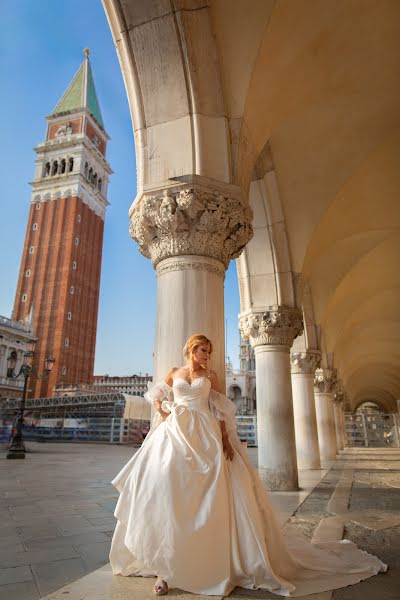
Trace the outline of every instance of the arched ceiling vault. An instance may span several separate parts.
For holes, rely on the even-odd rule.
[[[310,0],[302,1],[284,0],[103,0],[121,63],[133,117],[139,174],[139,187],[164,182],[170,178],[193,173],[240,186],[244,198],[249,198],[250,183],[265,177],[256,168],[264,149],[268,146],[285,232],[285,268],[288,278],[301,273],[311,297],[316,324],[322,328],[327,353],[331,353],[354,403],[380,397],[388,408],[400,396],[399,359],[400,337],[400,234],[400,108],[400,4],[399,0]],[[293,281],[280,291],[274,263],[278,244],[265,234],[271,223],[267,213],[267,222],[262,224],[243,264],[244,276],[252,280],[245,302],[269,303],[269,297],[293,298]],[[269,278],[272,291],[264,288]]]

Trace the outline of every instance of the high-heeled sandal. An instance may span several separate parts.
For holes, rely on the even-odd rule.
[[[168,583],[160,579],[155,583],[153,590],[154,594],[158,596],[164,595],[168,594]]]

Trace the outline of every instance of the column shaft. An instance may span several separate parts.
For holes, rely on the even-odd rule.
[[[318,435],[320,454],[321,464],[324,465],[327,461],[331,461],[336,459],[337,446],[336,439],[335,424],[333,408],[333,400],[331,392],[320,392],[315,389],[315,399]]]
[[[336,435],[337,447],[338,450],[342,450],[343,448],[342,423],[341,418],[341,407],[340,403],[334,402],[333,409],[334,407],[334,413],[335,431]]]
[[[258,445],[258,466],[261,476],[270,489],[289,490],[298,489],[298,481],[293,416],[292,395],[290,373],[290,365],[289,348],[284,346],[261,345],[255,347],[256,371]]]
[[[319,450],[315,403],[314,392],[314,376],[310,373],[292,373],[292,380],[293,402],[294,421],[296,441],[297,463],[299,469],[318,469],[321,467]]]
[[[172,257],[159,262],[157,266],[157,315],[155,339],[154,368],[154,379],[159,380],[174,366],[180,366],[183,362],[182,349],[188,337],[195,333],[203,333],[212,340],[213,348],[210,365],[218,374],[221,381],[222,390],[225,390],[224,347],[224,282],[225,268],[222,263],[211,258],[190,255]]]

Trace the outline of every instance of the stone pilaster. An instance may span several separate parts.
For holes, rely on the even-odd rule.
[[[316,415],[314,391],[313,383],[315,370],[320,366],[321,358],[320,352],[315,350],[306,350],[302,351],[291,352],[290,356],[291,362],[293,405],[296,440],[297,462],[299,469],[316,469],[320,468],[320,461],[317,426]]]
[[[314,382],[314,386],[318,436],[321,462],[323,466],[328,462],[336,459],[337,447],[335,420],[333,404],[333,395],[337,381],[337,373],[335,369],[325,369],[319,368],[315,371]]]
[[[204,178],[193,176],[170,182],[161,189],[145,191],[134,203],[130,211],[130,232],[133,239],[138,243],[140,252],[151,260],[157,272],[157,317],[154,359],[154,379],[161,379],[171,367],[182,364],[182,349],[188,337],[195,333],[205,333],[213,342],[212,368],[218,373],[223,386],[225,377],[224,352],[224,310],[223,287],[225,272],[230,260],[238,257],[246,244],[252,238],[252,209],[242,202],[239,188]]]
[[[291,385],[289,352],[295,338],[302,333],[303,328],[301,310],[284,306],[271,306],[265,311],[244,313],[240,317],[240,329],[244,339],[249,339],[255,351],[256,369],[257,415],[259,471],[269,489],[282,490],[298,489],[298,482]]]

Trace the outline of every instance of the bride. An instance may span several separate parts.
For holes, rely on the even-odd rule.
[[[236,433],[234,404],[221,392],[217,375],[206,367],[213,348],[210,340],[203,335],[192,335],[184,346],[185,366],[172,369],[161,382],[144,395],[157,411],[152,427],[142,446],[111,483],[121,492],[115,511],[117,523],[112,542],[110,556],[113,574],[127,576],[158,576],[153,591],[158,595],[167,594],[169,585],[194,593],[209,595],[227,595],[237,586],[250,589],[261,588],[282,596],[302,596],[355,584],[388,568],[379,559],[359,549],[350,541],[310,544],[302,540],[284,535],[278,523],[267,494]]]

